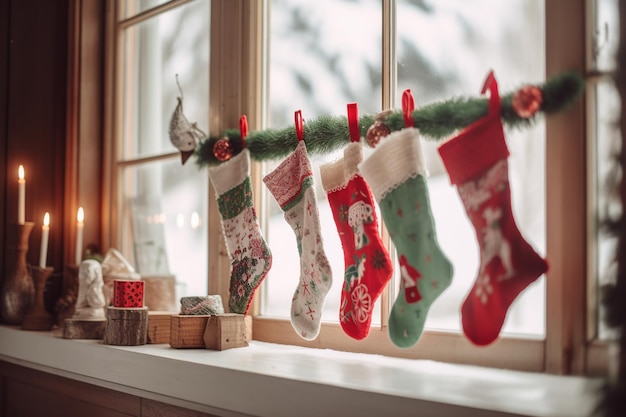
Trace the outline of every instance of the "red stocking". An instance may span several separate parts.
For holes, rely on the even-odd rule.
[[[509,153],[505,140],[500,117],[500,100],[497,84],[491,71],[485,82],[482,93],[490,89],[488,115],[469,126],[457,136],[439,147],[439,151],[449,175],[452,184],[456,185],[467,214],[474,226],[480,249],[480,264],[477,278],[461,309],[463,330],[468,339],[478,345],[487,345],[498,337],[510,305],[523,290],[547,270],[547,262],[539,256],[523,237],[517,227],[512,213],[507,160]]]
[[[378,230],[378,223],[372,193],[368,185],[358,171],[357,165],[362,161],[362,153],[361,144],[357,142],[348,145],[344,151],[344,158],[336,162],[320,166],[320,173],[323,187],[326,192],[344,251],[345,269],[341,298],[340,323],[345,333],[351,337],[358,340],[365,338],[369,332],[374,304],[392,275],[392,267],[388,252],[381,241]]]

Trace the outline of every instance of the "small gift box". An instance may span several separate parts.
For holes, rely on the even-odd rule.
[[[114,295],[113,306],[119,308],[142,308],[144,301],[144,282],[139,280],[114,280]]]

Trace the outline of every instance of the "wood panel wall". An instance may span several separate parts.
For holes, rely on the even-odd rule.
[[[7,242],[11,239],[17,218],[17,172],[19,164],[24,165],[26,173],[26,220],[35,223],[29,242],[27,261],[31,264],[38,264],[43,216],[46,211],[50,212],[51,222],[47,264],[60,273],[74,258],[76,210],[79,204],[86,210],[85,244],[100,243],[101,179],[102,63],[104,47],[104,0],[0,0],[0,196],[0,282],[6,272]]]
[[[6,185],[7,147],[7,109],[8,105],[7,94],[8,85],[7,81],[8,59],[9,33],[9,1],[0,1],[0,184]],[[6,186],[0,187],[0,220],[0,238],[0,272],[4,271],[5,225],[5,216],[7,201],[7,193]]]
[[[20,164],[24,166],[26,173],[26,220],[35,223],[29,244],[28,260],[32,265],[38,262],[42,223],[44,212],[49,211],[52,217],[49,251],[49,259],[60,265],[62,233],[58,233],[63,206],[64,184],[63,180],[65,132],[67,38],[67,0],[48,1],[42,0],[5,0],[3,4],[8,13],[2,13],[8,21],[6,26],[7,38],[2,46],[5,52],[5,71],[0,82],[4,91],[5,123],[3,127],[2,144],[5,156],[2,162],[4,203],[3,218],[3,252],[5,256],[6,239],[12,235],[11,229],[17,221],[17,171]]]
[[[0,361],[0,417],[65,417],[70,416],[109,417],[126,417],[130,416],[145,417],[216,417],[210,414],[183,408],[157,401],[89,384]]]

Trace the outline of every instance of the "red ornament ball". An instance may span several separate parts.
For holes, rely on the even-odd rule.
[[[382,122],[377,120],[368,130],[366,136],[367,143],[372,147],[376,147],[382,138],[390,134],[390,129]]]
[[[535,86],[525,86],[518,90],[514,95],[512,99],[512,106],[517,115],[522,118],[530,118],[540,109],[543,99],[541,90]]]
[[[215,158],[222,162],[229,160],[233,156],[234,150],[228,138],[225,137],[218,139],[215,143],[213,147],[213,154]]]

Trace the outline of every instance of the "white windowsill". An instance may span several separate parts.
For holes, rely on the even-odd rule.
[[[0,326],[0,360],[6,361],[100,386],[200,411],[227,416],[253,415],[258,416],[382,416],[499,416],[568,417],[589,416],[594,408],[601,380],[577,377],[564,377],[397,358],[280,345],[254,341],[248,347],[219,351],[198,349],[178,350],[165,345],[151,345],[124,347],[104,345],[97,341],[61,339],[48,332],[23,331],[16,327]]]

